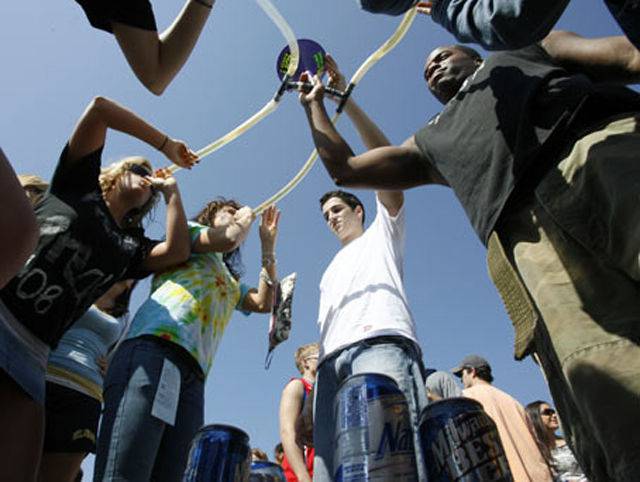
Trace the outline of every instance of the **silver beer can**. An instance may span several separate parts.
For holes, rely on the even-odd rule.
[[[333,478],[337,482],[391,481],[398,482],[414,482],[418,480],[415,458],[414,446],[408,405],[405,396],[392,378],[380,374],[366,373],[354,375],[346,379],[340,386],[334,406],[336,416],[334,466],[337,467]]]

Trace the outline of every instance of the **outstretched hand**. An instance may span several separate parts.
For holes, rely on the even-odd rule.
[[[190,169],[195,164],[200,161],[198,157],[191,149],[189,149],[185,142],[169,138],[161,150],[171,162],[180,167]]]
[[[270,247],[272,252],[275,243],[278,231],[278,225],[280,217],[280,212],[274,204],[265,210],[262,214],[259,229],[260,238],[263,247]]]
[[[326,70],[328,74],[328,81],[327,85],[330,87],[338,90],[344,92],[347,87],[346,79],[339,69],[338,65],[334,58],[328,53],[325,57],[325,62]],[[331,99],[337,102],[342,100],[338,97],[329,95]]]
[[[308,92],[303,91],[304,87],[300,87],[299,99],[302,105],[305,106],[313,102],[322,102],[324,95],[324,86],[321,81],[317,74],[312,76],[308,71],[300,75],[300,80],[303,84],[310,82],[313,86],[312,90]]]

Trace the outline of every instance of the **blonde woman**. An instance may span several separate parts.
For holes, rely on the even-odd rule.
[[[0,405],[3,409],[0,413],[0,480],[33,480],[39,463],[43,433],[46,364],[50,348],[55,347],[66,329],[118,280],[141,277],[183,262],[189,254],[189,237],[180,195],[175,180],[162,172],[154,178],[150,162],[140,157],[128,158],[101,170],[101,154],[108,129],[120,130],[158,148],[171,161],[183,167],[190,167],[197,158],[182,142],[172,139],[127,109],[110,100],[99,97],[93,100],[82,115],[62,152],[48,190],[35,209],[40,231],[36,250],[21,270],[0,292]],[[141,221],[153,204],[155,191],[161,192],[167,204],[166,241],[154,242],[143,236]]]

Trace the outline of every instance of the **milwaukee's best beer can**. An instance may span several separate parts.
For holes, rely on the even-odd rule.
[[[495,423],[484,411],[480,403],[472,399],[460,397],[438,401],[426,406],[420,417],[420,432],[421,444],[428,476],[428,482],[513,482],[502,444]]]
[[[414,482],[418,480],[416,467],[413,438],[408,405],[404,395],[392,378],[379,374],[357,374],[346,379],[339,388],[334,407],[336,424],[334,462],[335,472],[334,481],[339,482],[391,481],[396,482]]]
[[[192,442],[185,472],[182,482],[246,482],[249,478],[251,459],[249,437],[244,431],[229,425],[214,424],[202,427],[196,434]]]

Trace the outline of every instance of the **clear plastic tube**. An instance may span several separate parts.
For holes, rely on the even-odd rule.
[[[196,152],[199,158],[201,159],[211,154],[243,134],[269,115],[277,109],[278,102],[272,98],[265,106],[248,119],[229,132]],[[257,0],[258,4],[274,23],[285,38],[289,47],[291,53],[291,57],[287,72],[291,77],[298,68],[299,58],[299,47],[294,32],[273,4],[268,0]],[[182,168],[176,165],[172,165],[167,168],[170,172],[174,173]]]

